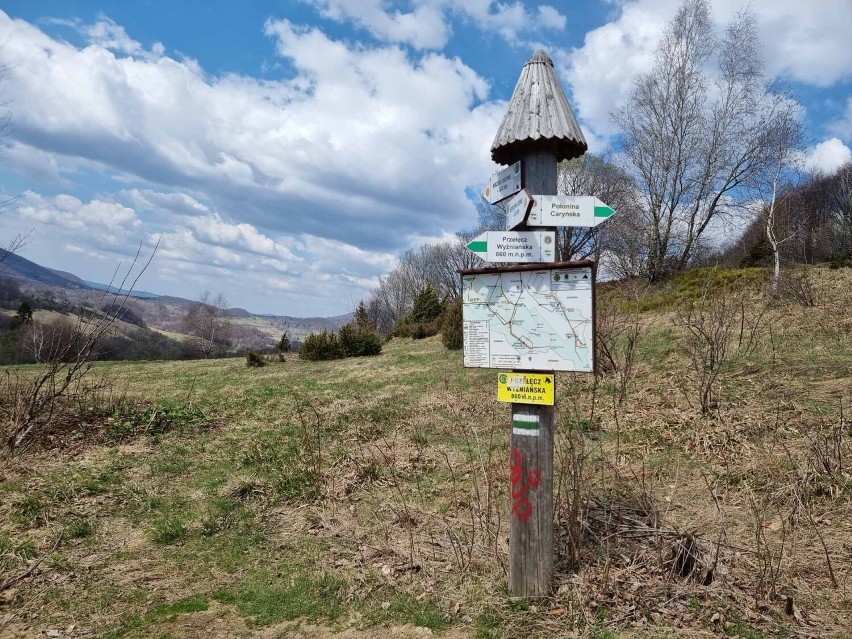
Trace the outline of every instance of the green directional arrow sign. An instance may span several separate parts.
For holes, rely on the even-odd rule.
[[[545,226],[594,227],[604,222],[615,214],[614,210],[594,196],[538,195],[533,195],[534,202],[526,222],[528,226]]]
[[[486,231],[475,238],[465,246],[477,255],[488,262],[513,262],[522,263],[555,262],[555,231]]]
[[[614,210],[609,207],[604,205],[605,206],[594,206],[594,218],[602,218],[602,220],[608,218],[615,214]]]

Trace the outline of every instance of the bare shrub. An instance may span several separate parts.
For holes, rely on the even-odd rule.
[[[120,297],[105,291],[96,307],[103,310],[82,313],[71,326],[51,332],[46,342],[41,347],[43,365],[31,373],[7,371],[0,385],[0,429],[3,450],[11,454],[44,440],[61,420],[59,418],[75,403],[85,402],[85,398],[97,395],[109,383],[104,379],[91,380],[88,375],[105,341],[112,335],[117,321],[122,316],[133,289],[153,258],[156,247],[129,287],[125,287],[138,260],[141,246],[117,289],[128,291]],[[110,286],[117,279],[114,274]]]
[[[636,290],[631,293],[624,297],[613,295],[601,296],[596,308],[596,358],[599,372],[613,375],[618,383],[618,404],[622,403],[626,395],[627,388],[633,377],[636,349],[641,333],[641,318],[637,304],[633,310],[625,310],[625,304],[638,301]]]
[[[750,488],[747,493],[749,509],[752,521],[753,540],[754,544],[753,551],[756,563],[756,574],[757,578],[754,595],[756,600],[776,596],[782,577],[783,560],[790,551],[790,546],[795,535],[796,518],[793,512],[787,513],[784,508],[779,507],[772,525],[778,528],[777,534],[771,537],[767,534],[770,524],[769,519],[772,512],[771,506],[772,496],[770,492],[763,490],[757,496]]]
[[[807,458],[809,469],[823,480],[831,492],[840,491],[848,484],[852,484],[848,479],[850,466],[852,462],[852,443],[849,438],[848,429],[841,400],[838,421],[828,424],[823,423],[819,427],[804,431],[803,434],[808,441]]]
[[[787,269],[781,272],[778,281],[778,294],[783,298],[805,307],[809,308],[818,306],[818,296],[811,277],[807,270],[801,269]]]
[[[586,470],[587,453],[582,435],[575,428],[567,428],[565,439],[560,439],[556,453],[559,463],[558,493],[556,500],[558,517],[561,531],[560,537],[561,543],[560,556],[566,559],[570,568],[574,569],[580,564],[584,526],[588,504],[588,494]]]
[[[756,347],[767,313],[767,305],[758,305],[756,311],[749,310],[755,307],[750,301],[748,291],[743,288],[731,288],[715,282],[711,273],[702,286],[701,294],[696,298],[687,300],[680,305],[673,320],[674,325],[686,330],[681,340],[690,360],[690,372],[697,386],[701,411],[707,413],[719,404],[714,397],[714,390],[724,366],[735,356],[748,356]]]

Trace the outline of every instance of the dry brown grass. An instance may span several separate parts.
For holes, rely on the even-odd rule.
[[[852,347],[847,337],[849,272],[815,270],[820,305],[810,308],[784,302],[754,352],[722,367],[716,408],[704,415],[695,406],[671,306],[643,314],[634,376],[621,403],[618,378],[559,375],[557,418],[558,554],[553,597],[526,605],[506,597],[509,408],[494,401],[494,372],[462,370],[456,353],[443,352],[437,340],[393,341],[378,358],[327,363],[284,362],[249,371],[241,360],[103,365],[119,378],[127,396],[193,404],[222,419],[216,428],[170,432],[105,446],[40,451],[2,464],[0,531],[14,546],[3,558],[4,570],[19,571],[32,561],[15,548],[28,541],[40,553],[77,517],[96,521],[91,535],[68,540],[0,606],[0,631],[13,636],[76,624],[72,636],[196,636],[425,637],[424,623],[445,636],[508,637],[849,637],[852,614]],[[340,580],[324,614],[306,605],[301,623],[290,618],[274,594],[319,577]],[[289,464],[295,472],[321,466],[309,498],[299,497],[278,471]],[[163,611],[195,597],[201,602],[168,618]],[[321,449],[321,458],[294,453],[307,442]],[[311,410],[298,418],[297,402]]]

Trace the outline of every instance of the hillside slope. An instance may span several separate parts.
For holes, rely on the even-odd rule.
[[[809,270],[816,306],[766,299],[755,271],[715,273],[728,297],[744,285],[727,352],[708,413],[702,413],[685,312],[702,302],[706,272],[687,275],[663,287],[609,286],[599,302],[600,319],[622,327],[639,322],[632,374],[557,375],[556,441],[557,557],[553,596],[537,603],[514,600],[505,595],[509,502],[508,442],[510,407],[496,402],[496,371],[461,368],[461,353],[443,350],[438,338],[391,341],[378,357],[314,363],[291,359],[252,370],[241,360],[101,364],[94,369],[123,389],[122,403],[91,410],[82,431],[72,418],[51,448],[1,462],[0,533],[2,570],[15,575],[64,533],[57,550],[1,604],[10,638],[74,624],[77,633],[119,637],[296,636],[315,638],[384,636],[511,637],[849,637],[852,602],[847,591],[852,579],[852,432],[848,420],[852,386],[852,271]],[[742,350],[750,329],[759,316],[752,349]],[[623,364],[625,332],[614,347]]]

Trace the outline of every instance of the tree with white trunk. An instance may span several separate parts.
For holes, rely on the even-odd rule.
[[[686,0],[666,28],[657,49],[652,70],[638,77],[626,105],[612,116],[623,132],[622,149],[626,167],[637,183],[641,224],[645,231],[644,274],[653,281],[689,266],[699,253],[711,222],[740,210],[754,197],[749,187],[773,160],[766,144],[777,137],[773,130],[785,126],[776,83],[766,78],[760,58],[756,21],[749,11],[739,13],[717,38],[708,0]]]

